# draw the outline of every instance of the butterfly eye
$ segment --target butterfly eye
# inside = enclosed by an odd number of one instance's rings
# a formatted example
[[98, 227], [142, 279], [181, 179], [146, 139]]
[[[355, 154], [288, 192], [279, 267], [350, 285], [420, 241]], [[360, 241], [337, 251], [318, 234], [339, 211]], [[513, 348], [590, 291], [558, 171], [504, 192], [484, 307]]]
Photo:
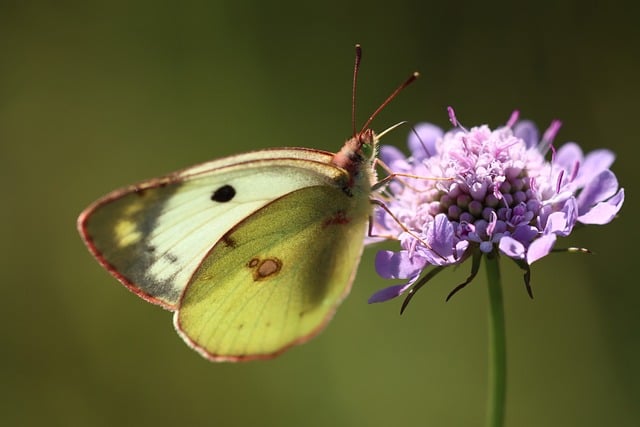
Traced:
[[228, 185], [224, 185], [215, 190], [211, 198], [212, 201], [221, 202], [227, 202], [231, 200], [235, 196], [236, 192], [232, 186]]
[[369, 159], [373, 158], [374, 154], [375, 154], [374, 151], [373, 144], [367, 143], [363, 143], [361, 147], [361, 150], [365, 158]]

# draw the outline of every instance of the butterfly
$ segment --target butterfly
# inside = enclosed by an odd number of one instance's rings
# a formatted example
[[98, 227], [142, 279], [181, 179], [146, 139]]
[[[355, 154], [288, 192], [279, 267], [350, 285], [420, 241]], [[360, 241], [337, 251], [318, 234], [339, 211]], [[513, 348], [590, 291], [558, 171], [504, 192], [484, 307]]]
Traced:
[[[404, 87], [417, 77], [415, 73], [377, 109], [360, 132], [355, 132], [338, 153], [306, 148], [278, 148], [261, 150], [214, 160], [112, 192], [93, 203], [79, 215], [77, 227], [84, 242], [97, 261], [130, 290], [145, 300], [174, 312], [174, 326], [186, 343], [206, 358], [215, 361], [244, 361], [274, 357], [292, 346], [307, 341], [322, 330], [350, 290], [362, 252], [372, 209], [370, 197], [377, 182], [375, 165], [378, 136], [367, 127], [375, 115]], [[352, 115], [355, 116], [355, 92], [361, 49], [356, 45]]]

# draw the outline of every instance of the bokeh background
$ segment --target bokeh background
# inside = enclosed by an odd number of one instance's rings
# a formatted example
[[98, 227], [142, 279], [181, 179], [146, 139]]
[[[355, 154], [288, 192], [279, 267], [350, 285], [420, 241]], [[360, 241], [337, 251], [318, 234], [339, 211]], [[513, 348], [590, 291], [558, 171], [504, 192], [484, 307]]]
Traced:
[[[523, 290], [520, 270], [503, 261], [509, 360], [507, 424], [511, 426], [635, 426], [640, 424], [640, 322], [635, 189], [639, 177], [637, 135], [640, 62], [636, 3], [570, 1], [553, 3], [408, 1], [268, 2], [257, 1], [105, 2], [2, 1], [0, 7], [0, 175], [5, 184], [0, 204], [3, 314], [0, 359], [0, 421], [1, 425], [100, 426], [126, 425], [307, 426], [403, 425], [476, 426], [485, 418], [487, 293], [484, 274], [447, 304], [445, 295], [468, 274], [469, 265], [445, 274], [418, 294], [405, 314], [399, 317], [400, 300], [369, 307], [366, 297], [387, 284], [375, 275], [372, 260], [376, 250], [366, 251], [352, 293], [320, 337], [271, 361], [236, 365], [209, 363], [187, 348], [172, 330], [170, 314], [135, 297], [102, 270], [83, 247], [75, 229], [75, 218], [86, 205], [111, 189], [217, 157], [261, 147], [304, 146], [336, 151], [350, 134], [351, 80], [354, 43], [362, 43], [364, 52], [358, 100], [359, 124], [412, 71], [419, 70], [423, 77], [382, 113], [373, 125], [379, 130], [402, 120], [448, 125], [445, 106], [454, 105], [463, 124], [501, 125], [515, 108], [544, 127], [555, 117], [565, 121], [557, 141], [576, 140], [587, 150], [606, 146], [619, 154], [614, 169], [628, 196], [620, 217], [610, 225], [580, 229], [558, 246], [588, 246], [596, 255], [553, 254], [533, 266], [534, 301]], [[407, 127], [386, 137], [384, 143], [404, 146]]]

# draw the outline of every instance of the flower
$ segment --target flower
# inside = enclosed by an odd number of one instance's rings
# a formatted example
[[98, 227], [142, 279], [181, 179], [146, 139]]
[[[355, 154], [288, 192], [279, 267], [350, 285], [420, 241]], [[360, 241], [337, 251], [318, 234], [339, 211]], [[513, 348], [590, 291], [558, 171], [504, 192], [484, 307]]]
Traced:
[[[624, 201], [624, 192], [610, 168], [615, 155], [607, 149], [597, 150], [584, 155], [577, 143], [568, 142], [556, 151], [552, 143], [562, 123], [554, 120], [540, 139], [536, 126], [528, 120], [518, 121], [518, 111], [513, 113], [506, 125], [493, 131], [486, 125], [466, 129], [458, 123], [453, 110], [449, 106], [449, 116], [455, 128], [447, 132], [429, 123], [418, 124], [410, 135], [408, 144], [412, 156], [407, 158], [397, 147], [381, 146], [380, 158], [393, 174], [394, 178], [381, 193], [385, 205], [376, 208], [371, 235], [398, 239], [402, 248], [398, 251], [379, 251], [376, 257], [376, 270], [381, 277], [391, 279], [407, 279], [405, 283], [383, 289], [372, 296], [368, 302], [382, 302], [400, 295], [410, 289], [416, 290], [446, 266], [462, 263], [470, 257], [474, 259], [472, 272], [467, 281], [456, 288], [448, 297], [471, 281], [477, 272], [481, 256], [502, 254], [514, 260], [525, 272], [525, 285], [531, 296], [529, 265], [550, 253], [558, 237], [568, 236], [577, 224], [606, 224], [616, 216]], [[434, 266], [435, 270], [419, 279], [427, 266]], [[370, 238], [368, 244], [380, 239]]]

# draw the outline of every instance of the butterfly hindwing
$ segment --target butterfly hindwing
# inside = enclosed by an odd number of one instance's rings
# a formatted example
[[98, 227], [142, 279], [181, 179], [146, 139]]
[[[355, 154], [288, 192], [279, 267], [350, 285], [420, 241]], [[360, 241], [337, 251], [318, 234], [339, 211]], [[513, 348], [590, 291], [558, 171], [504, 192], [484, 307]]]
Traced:
[[180, 301], [180, 308], [175, 314], [174, 323], [186, 341], [208, 358], [216, 360], [243, 360], [272, 357], [294, 344], [302, 342], [316, 334], [332, 316], [336, 307], [349, 290], [363, 247], [363, 241], [371, 209], [367, 195], [348, 195], [339, 187], [326, 185], [302, 188], [282, 196], [249, 216], [223, 236], [209, 253], [195, 272]]

